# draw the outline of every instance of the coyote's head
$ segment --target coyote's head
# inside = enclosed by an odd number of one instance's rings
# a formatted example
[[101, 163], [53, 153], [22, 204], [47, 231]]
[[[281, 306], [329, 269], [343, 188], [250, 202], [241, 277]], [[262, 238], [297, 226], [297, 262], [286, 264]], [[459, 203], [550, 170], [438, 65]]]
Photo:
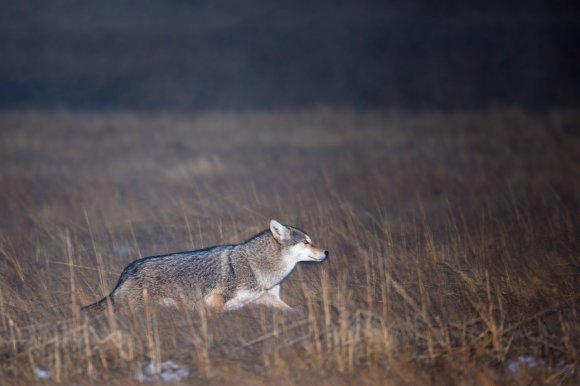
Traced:
[[294, 262], [305, 261], [315, 261], [319, 262], [328, 257], [328, 251], [318, 248], [314, 246], [310, 237], [303, 231], [294, 227], [284, 225], [274, 220], [271, 220], [270, 225], [270, 229], [276, 241], [282, 245], [284, 257]]

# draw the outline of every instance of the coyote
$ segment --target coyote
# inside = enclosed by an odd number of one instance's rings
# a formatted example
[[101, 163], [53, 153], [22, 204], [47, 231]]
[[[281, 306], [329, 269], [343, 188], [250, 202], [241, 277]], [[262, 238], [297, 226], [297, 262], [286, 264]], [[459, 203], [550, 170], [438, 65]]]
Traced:
[[270, 228], [239, 244], [216, 246], [204, 249], [143, 258], [132, 262], [123, 270], [115, 287], [109, 295], [96, 303], [83, 307], [82, 310], [90, 314], [104, 310], [111, 306], [115, 312], [125, 307], [141, 307], [146, 299], [172, 308], [181, 305], [193, 307], [200, 303], [215, 312], [235, 310], [249, 304], [260, 304], [287, 310], [292, 309], [280, 297], [280, 285], [299, 261], [311, 261], [322, 262], [328, 255], [328, 251], [315, 247], [310, 237], [300, 229], [271, 220]]

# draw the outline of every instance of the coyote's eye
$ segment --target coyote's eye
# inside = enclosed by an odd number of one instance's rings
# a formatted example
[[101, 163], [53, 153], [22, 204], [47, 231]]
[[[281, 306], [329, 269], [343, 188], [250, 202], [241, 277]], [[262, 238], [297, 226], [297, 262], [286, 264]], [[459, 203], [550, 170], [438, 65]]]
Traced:
[[303, 243], [307, 245], [311, 243], [307, 240], [303, 240]]

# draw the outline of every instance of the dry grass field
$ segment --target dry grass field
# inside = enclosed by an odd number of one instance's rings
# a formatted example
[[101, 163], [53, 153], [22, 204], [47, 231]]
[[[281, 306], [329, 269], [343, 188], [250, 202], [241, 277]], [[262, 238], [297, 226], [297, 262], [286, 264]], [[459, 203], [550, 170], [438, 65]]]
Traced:
[[[180, 114], [95, 113], [76, 114], [65, 111], [5, 111], [0, 114], [0, 385], [60, 384], [97, 385], [165, 384], [340, 385], [523, 385], [580, 383], [580, 111], [558, 110], [535, 114], [512, 110], [454, 113], [407, 113], [319, 109], [296, 111]], [[270, 218], [305, 229], [331, 255], [323, 264], [301, 263], [282, 286], [282, 298], [297, 310], [289, 314], [258, 306], [215, 316], [202, 310], [169, 310], [150, 304], [142, 314], [112, 316], [88, 321], [78, 309], [109, 294], [125, 264], [141, 257], [242, 241], [268, 226]]]

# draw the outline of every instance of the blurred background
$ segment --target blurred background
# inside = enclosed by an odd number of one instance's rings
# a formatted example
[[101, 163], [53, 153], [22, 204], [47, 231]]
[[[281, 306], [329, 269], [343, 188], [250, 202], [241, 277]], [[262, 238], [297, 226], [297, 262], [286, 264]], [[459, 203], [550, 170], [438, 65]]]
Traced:
[[236, 110], [324, 106], [426, 110], [476, 109], [501, 106], [516, 107], [533, 110], [578, 105], [580, 93], [577, 80], [580, 61], [580, 3], [573, 1], [501, 1], [471, 2], [415, 0], [411, 1], [322, 1], [286, 0], [213, 1], [105, 0], [97, 1], [2, 1], [0, 16], [0, 108], [29, 107], [109, 110], [128, 109], [192, 111], [222, 109]]

